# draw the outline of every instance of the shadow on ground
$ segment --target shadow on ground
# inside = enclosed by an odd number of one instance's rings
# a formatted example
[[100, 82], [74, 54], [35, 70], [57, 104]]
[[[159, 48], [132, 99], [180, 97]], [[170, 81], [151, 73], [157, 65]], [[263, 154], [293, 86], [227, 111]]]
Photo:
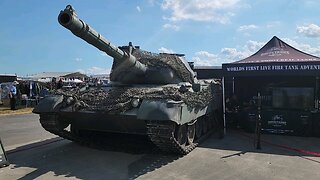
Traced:
[[[150, 172], [176, 160], [180, 157], [163, 153], [153, 147], [155, 146], [146, 141], [138, 152], [138, 147], [131, 145], [126, 148], [122, 149], [111, 147], [109, 149], [106, 147], [97, 149], [79, 145], [67, 140], [62, 140], [59, 138], [54, 138], [52, 139], [20, 147], [8, 152], [8, 158], [11, 164], [5, 172], [10, 178], [17, 179], [35, 179], [41, 177], [55, 177], [57, 179], [73, 177], [79, 179], [134, 179], [146, 173]], [[143, 138], [136, 142], [132, 144], [143, 145]], [[17, 173], [23, 170], [23, 174]]]
[[[155, 149], [154, 145], [140, 137], [142, 139], [131, 137], [132, 144], [128, 146], [116, 146], [109, 149], [105, 147], [103, 150], [81, 146], [75, 143], [65, 140], [53, 139], [43, 142], [45, 145], [35, 144], [36, 148], [30, 148], [30, 144], [26, 147], [20, 147], [14, 152], [8, 153], [8, 159], [12, 165], [4, 169], [4, 177], [9, 177], [15, 179], [32, 179], [41, 178], [60, 179], [72, 177], [79, 179], [134, 179], [168, 165], [178, 160], [180, 156], [165, 154]], [[247, 153], [260, 153], [276, 155], [295, 156], [303, 158], [320, 164], [319, 157], [313, 159], [314, 155], [304, 153], [293, 150], [294, 149], [303, 150], [307, 152], [319, 152], [320, 148], [320, 138], [271, 135], [262, 135], [262, 150], [256, 150], [253, 145], [253, 134], [249, 134], [236, 130], [228, 131], [224, 139], [219, 139], [213, 135], [198, 147], [206, 149], [205, 151], [195, 151], [188, 155], [192, 157], [200, 153], [209, 151], [211, 153], [220, 154], [220, 159], [227, 159], [236, 156], [241, 156]], [[54, 141], [50, 143], [47, 142]]]
[[[261, 134], [261, 149], [256, 149], [254, 142], [255, 134], [247, 133], [241, 130], [235, 129], [230, 129], [227, 133], [224, 139], [218, 140], [212, 137], [205, 142], [200, 145], [200, 147], [205, 148], [221, 150], [228, 150], [233, 151], [236, 153], [221, 157], [222, 158], [228, 158], [234, 156], [240, 156], [245, 153], [250, 152], [269, 154], [277, 155], [294, 156], [298, 156], [303, 158], [314, 157], [320, 157], [320, 138], [312, 137], [304, 137], [290, 136], [270, 134]], [[319, 163], [320, 161], [315, 161]]]

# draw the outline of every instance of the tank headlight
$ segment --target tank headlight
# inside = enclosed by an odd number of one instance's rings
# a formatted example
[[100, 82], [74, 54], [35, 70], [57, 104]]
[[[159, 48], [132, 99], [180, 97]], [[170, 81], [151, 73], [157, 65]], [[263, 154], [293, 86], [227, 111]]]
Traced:
[[72, 97], [68, 97], [66, 101], [66, 102], [69, 106], [72, 102], [73, 104], [74, 98]]
[[136, 108], [137, 107], [139, 106], [140, 100], [137, 98], [133, 99], [132, 99], [131, 103], [132, 107]]

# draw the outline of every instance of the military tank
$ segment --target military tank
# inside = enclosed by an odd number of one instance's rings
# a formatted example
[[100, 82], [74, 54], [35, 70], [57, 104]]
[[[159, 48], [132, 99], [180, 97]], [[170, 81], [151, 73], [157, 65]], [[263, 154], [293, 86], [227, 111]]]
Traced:
[[162, 150], [182, 154], [187, 154], [197, 146], [199, 142], [215, 130], [221, 130], [222, 100], [220, 82], [215, 80], [198, 80], [193, 70], [185, 60], [182, 54], [153, 53], [142, 50], [137, 46], [132, 45], [117, 47], [92, 28], [77, 16], [72, 6], [68, 5], [58, 16], [58, 20], [61, 25], [69, 30], [75, 35], [114, 58], [110, 78], [110, 82], [107, 87], [93, 87], [64, 91], [57, 91], [45, 98], [32, 111], [40, 115], [40, 123], [45, 130], [62, 137], [77, 142], [82, 142], [88, 140], [84, 132], [89, 131], [93, 133], [104, 132], [146, 135], [152, 142]]

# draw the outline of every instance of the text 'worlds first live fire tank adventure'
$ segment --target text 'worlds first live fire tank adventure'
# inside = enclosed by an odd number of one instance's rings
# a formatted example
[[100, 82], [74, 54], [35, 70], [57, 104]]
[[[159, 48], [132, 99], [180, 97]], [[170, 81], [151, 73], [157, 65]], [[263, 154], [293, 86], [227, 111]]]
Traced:
[[87, 141], [87, 131], [91, 134], [104, 132], [109, 133], [140, 134], [148, 136], [150, 140], [162, 150], [182, 154], [188, 154], [203, 139], [215, 130], [221, 130], [222, 105], [221, 84], [216, 80], [198, 80], [189, 65], [180, 54], [168, 54], [162, 53], [158, 54], [144, 51], [131, 43], [127, 46], [116, 47], [82, 20], [78, 18], [72, 6], [68, 5], [58, 16], [58, 20], [61, 25], [68, 29], [75, 35], [114, 58], [110, 77], [111, 81], [107, 87], [94, 87], [65, 91], [57, 91], [40, 101], [39, 105], [34, 109], [34, 113], [40, 114], [40, 123], [49, 132], [76, 142]]

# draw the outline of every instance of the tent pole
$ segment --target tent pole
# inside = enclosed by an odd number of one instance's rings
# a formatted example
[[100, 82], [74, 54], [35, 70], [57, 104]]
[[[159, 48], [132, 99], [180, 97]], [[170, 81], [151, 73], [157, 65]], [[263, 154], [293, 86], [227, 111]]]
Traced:
[[223, 77], [222, 80], [222, 94], [223, 98], [222, 96], [223, 100], [223, 121], [224, 135], [226, 135], [226, 112], [225, 97], [225, 77]]
[[236, 78], [232, 77], [232, 91], [234, 95], [235, 93], [235, 83], [234, 79]]
[[319, 76], [316, 76], [315, 91], [315, 108], [318, 109], [319, 109], [319, 93], [318, 95], [319, 91]]

